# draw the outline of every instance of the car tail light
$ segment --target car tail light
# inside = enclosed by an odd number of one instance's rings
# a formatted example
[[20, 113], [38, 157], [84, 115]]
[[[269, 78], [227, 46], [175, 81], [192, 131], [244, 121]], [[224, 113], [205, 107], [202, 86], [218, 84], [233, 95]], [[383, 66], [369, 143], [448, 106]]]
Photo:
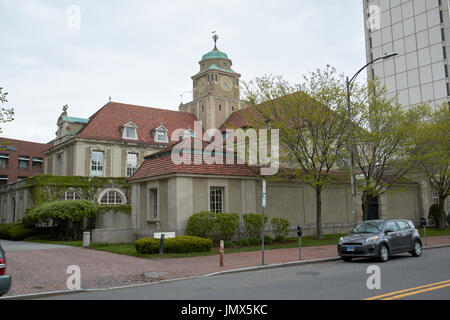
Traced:
[[6, 273], [6, 266], [3, 259], [1, 257], [0, 260], [0, 276], [5, 275]]

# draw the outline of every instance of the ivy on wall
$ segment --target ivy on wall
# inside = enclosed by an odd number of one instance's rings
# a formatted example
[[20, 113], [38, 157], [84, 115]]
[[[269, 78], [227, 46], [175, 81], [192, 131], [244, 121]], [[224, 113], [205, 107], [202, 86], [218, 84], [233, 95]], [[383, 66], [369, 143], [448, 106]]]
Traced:
[[82, 198], [96, 203], [95, 196], [98, 191], [110, 187], [120, 187], [128, 194], [130, 189], [130, 185], [125, 178], [88, 177], [74, 176], [37, 175], [26, 179], [26, 187], [30, 188], [35, 206], [47, 202], [51, 202], [59, 200], [64, 193], [69, 190], [73, 190], [79, 192]]
[[108, 211], [121, 212], [119, 213], [131, 214], [131, 205], [127, 204], [123, 204], [121, 205], [100, 205], [99, 208], [99, 213], [107, 213]]

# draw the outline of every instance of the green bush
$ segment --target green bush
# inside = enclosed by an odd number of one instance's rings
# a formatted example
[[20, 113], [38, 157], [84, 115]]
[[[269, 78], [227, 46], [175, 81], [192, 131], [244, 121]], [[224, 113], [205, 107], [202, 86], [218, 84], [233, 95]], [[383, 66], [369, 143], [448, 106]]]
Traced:
[[232, 237], [236, 232], [239, 227], [239, 215], [236, 213], [215, 213], [216, 221], [216, 227], [214, 230], [215, 236], [220, 238], [217, 240], [231, 241]]
[[285, 242], [287, 240], [286, 237], [282, 236], [276, 236], [274, 240], [276, 242]]
[[265, 244], [272, 244], [274, 240], [271, 236], [267, 235], [265, 237], [264, 235], [264, 240]]
[[141, 238], [143, 239], [136, 240], [135, 243], [135, 247], [138, 252], [144, 254], [152, 254], [157, 253], [159, 252], [160, 244], [160, 239], [150, 238]]
[[[164, 252], [169, 253], [182, 253], [197, 252], [210, 251], [212, 247], [213, 243], [210, 239], [203, 238], [190, 236], [178, 236], [174, 238], [169, 238], [164, 240]], [[153, 254], [159, 252], [160, 244], [160, 239], [148, 238], [143, 238], [135, 241], [135, 247], [138, 252], [144, 254]]]
[[248, 239], [242, 239], [238, 241], [237, 240], [237, 244], [240, 246], [249, 246], [250, 244]]
[[252, 237], [248, 239], [249, 246], [250, 245], [259, 245], [260, 243], [260, 239], [256, 237]]
[[9, 229], [9, 238], [14, 241], [21, 241], [28, 237], [35, 235], [35, 233], [34, 229], [29, 229], [24, 227], [22, 223], [20, 223], [13, 226]]
[[210, 239], [203, 238], [199, 237], [189, 236], [179, 236], [174, 238], [170, 238], [164, 241], [164, 252], [171, 253], [178, 253], [199, 252], [210, 251], [212, 247], [213, 243]]
[[224, 248], [231, 248], [235, 247], [235, 243], [231, 241], [224, 241]]
[[287, 219], [274, 217], [271, 221], [272, 229], [275, 235], [275, 238], [279, 240], [284, 238], [288, 235], [290, 223]]
[[[251, 238], [259, 238], [262, 230], [263, 225], [262, 220], [262, 215], [253, 213], [243, 214], [244, 227], [246, 235]], [[264, 216], [264, 223], [268, 222], [267, 221], [267, 216]]]
[[193, 214], [189, 219], [186, 230], [186, 234], [190, 236], [194, 236], [211, 239], [216, 241], [221, 240], [230, 241], [237, 230], [239, 226], [239, 215], [235, 213], [224, 213], [202, 212]]
[[211, 237], [214, 232], [215, 224], [215, 218], [212, 212], [200, 212], [192, 215], [189, 219], [187, 224], [186, 233], [187, 235], [200, 237], [207, 238]]
[[439, 227], [441, 219], [441, 215], [440, 206], [437, 202], [436, 204], [434, 204], [430, 207], [429, 212], [428, 219], [437, 227]]
[[11, 239], [10, 234], [9, 232], [11, 228], [20, 224], [21, 224], [20, 222], [16, 222], [14, 223], [4, 224], [0, 224], [0, 239], [9, 240]]

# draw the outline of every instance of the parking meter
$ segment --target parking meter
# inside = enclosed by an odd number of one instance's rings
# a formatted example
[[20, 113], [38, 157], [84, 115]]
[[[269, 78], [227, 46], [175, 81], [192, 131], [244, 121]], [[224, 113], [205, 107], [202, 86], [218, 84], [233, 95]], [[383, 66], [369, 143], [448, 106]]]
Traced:
[[302, 229], [300, 225], [298, 225], [297, 228], [297, 233], [300, 238], [302, 235]]
[[427, 222], [425, 217], [421, 217], [420, 220], [420, 226], [424, 227], [425, 226], [427, 225]]

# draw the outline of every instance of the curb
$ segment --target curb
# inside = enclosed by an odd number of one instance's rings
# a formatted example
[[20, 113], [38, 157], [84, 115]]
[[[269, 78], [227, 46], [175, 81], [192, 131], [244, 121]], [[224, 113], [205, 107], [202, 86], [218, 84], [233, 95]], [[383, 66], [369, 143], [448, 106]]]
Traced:
[[[266, 270], [299, 266], [303, 265], [324, 263], [342, 260], [340, 257], [334, 257], [330, 258], [327, 258], [311, 260], [297, 261], [257, 266], [222, 271], [200, 275], [187, 277], [169, 279], [147, 283], [134, 284], [132, 285], [115, 287], [72, 290], [65, 290], [21, 295], [17, 295], [8, 297], [0, 297], [0, 300], [19, 300], [46, 297], [79, 293], [113, 290], [153, 285], [177, 281], [195, 279], [230, 274]], [[436, 249], [450, 247], [449, 243], [444, 245], [439, 245], [423, 247], [423, 250]]]

